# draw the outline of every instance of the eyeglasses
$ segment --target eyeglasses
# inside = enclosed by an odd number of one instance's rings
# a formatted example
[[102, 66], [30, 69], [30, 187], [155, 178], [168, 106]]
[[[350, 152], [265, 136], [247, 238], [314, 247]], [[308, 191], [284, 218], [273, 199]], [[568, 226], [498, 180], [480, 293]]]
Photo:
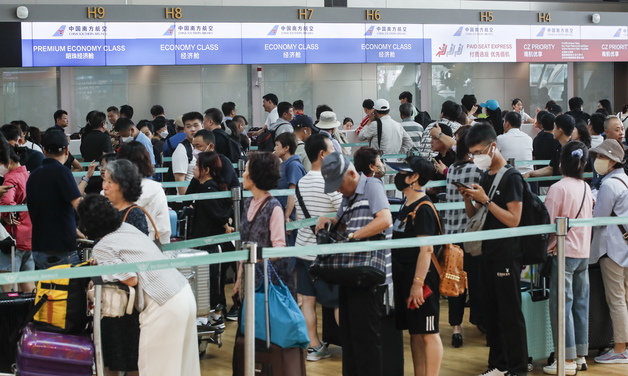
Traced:
[[492, 144], [493, 143], [489, 144], [485, 147], [485, 148], [478, 152], [468, 153], [469, 158], [473, 158], [478, 155], [485, 154], [486, 150], [487, 152], [488, 150]]

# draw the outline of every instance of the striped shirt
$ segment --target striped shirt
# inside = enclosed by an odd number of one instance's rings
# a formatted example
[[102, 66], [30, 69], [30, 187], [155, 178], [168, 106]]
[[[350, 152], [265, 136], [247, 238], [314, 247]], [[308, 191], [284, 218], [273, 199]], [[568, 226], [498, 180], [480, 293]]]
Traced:
[[424, 130], [423, 126], [413, 120], [413, 118], [407, 118], [402, 120], [401, 124], [412, 140], [413, 146], [412, 150], [420, 151], [421, 145], [422, 135]]
[[[150, 238], [131, 225], [123, 222], [120, 228], [104, 237], [94, 245], [93, 252], [94, 258], [99, 265], [109, 265], [144, 262], [149, 261], [167, 259]], [[163, 269], [161, 270], [149, 271], [134, 273], [120, 273], [102, 277], [105, 282], [116, 281], [123, 281], [134, 277], [138, 277], [138, 292], [142, 291], [161, 306], [179, 292], [188, 283], [185, 278], [177, 269]]]
[[[316, 217], [337, 212], [342, 200], [342, 194], [338, 192], [334, 192], [330, 194], [325, 194], [324, 189], [325, 181], [320, 171], [310, 170], [298, 183], [299, 191], [306, 206], [308, 212], [311, 217]], [[311, 227], [302, 227], [298, 232], [295, 245], [298, 246], [313, 245], [317, 244], [315, 234], [312, 232]], [[297, 218], [306, 218], [298, 201], [296, 202]], [[299, 256], [299, 258], [306, 260], [313, 261], [316, 256]]]

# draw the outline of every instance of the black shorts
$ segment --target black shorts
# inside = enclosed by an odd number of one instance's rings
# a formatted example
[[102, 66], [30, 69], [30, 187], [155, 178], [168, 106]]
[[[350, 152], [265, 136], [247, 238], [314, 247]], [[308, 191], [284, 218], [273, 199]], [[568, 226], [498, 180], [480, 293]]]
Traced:
[[327, 308], [338, 308], [338, 286], [329, 284], [321, 280], [314, 281], [312, 277], [309, 273], [309, 269], [312, 263], [312, 261], [297, 259], [296, 263], [297, 285], [297, 292], [302, 295], [316, 297], [318, 303]]
[[439, 277], [432, 263], [424, 282], [432, 290], [432, 294], [426, 299], [424, 304], [418, 309], [408, 310], [406, 301], [410, 294], [411, 287], [413, 283], [416, 268], [416, 264], [406, 264], [393, 261], [392, 266], [394, 290], [395, 314], [396, 325], [399, 330], [408, 330], [410, 334], [430, 334], [439, 333], [439, 282]]

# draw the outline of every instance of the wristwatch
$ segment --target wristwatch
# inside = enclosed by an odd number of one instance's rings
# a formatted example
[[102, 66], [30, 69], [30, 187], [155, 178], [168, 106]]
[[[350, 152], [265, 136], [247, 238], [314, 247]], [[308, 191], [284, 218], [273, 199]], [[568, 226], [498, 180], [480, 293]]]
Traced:
[[443, 134], [443, 132], [440, 132], [437, 136], [437, 137], [435, 138], [440, 139]]
[[81, 179], [81, 180], [86, 182], [87, 184], [89, 181], [89, 179], [87, 177], [83, 176]]
[[350, 240], [354, 240], [354, 232], [352, 232], [348, 234], [347, 239]]
[[489, 199], [487, 202], [482, 204], [484, 207], [488, 207], [492, 201], [492, 199]]

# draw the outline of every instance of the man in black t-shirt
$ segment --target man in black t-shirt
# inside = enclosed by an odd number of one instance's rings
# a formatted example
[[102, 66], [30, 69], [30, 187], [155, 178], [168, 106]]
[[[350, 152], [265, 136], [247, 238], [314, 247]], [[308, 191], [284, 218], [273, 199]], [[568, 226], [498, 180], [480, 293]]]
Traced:
[[[559, 142], [554, 137], [553, 133], [555, 117], [554, 115], [545, 111], [540, 111], [537, 115], [537, 122], [539, 122], [543, 130], [537, 135], [533, 141], [533, 160], [552, 160], [557, 154], [561, 147]], [[538, 185], [541, 191], [541, 194], [545, 194], [548, 188], [554, 182], [539, 182]], [[545, 167], [543, 166], [535, 166], [535, 170]]]
[[55, 265], [72, 263], [77, 264], [79, 260], [76, 250], [76, 240], [77, 236], [75, 216], [75, 209], [78, 205], [81, 197], [79, 190], [70, 170], [63, 166], [69, 155], [67, 138], [63, 132], [52, 128], [43, 134], [42, 145], [47, 158], [43, 161], [42, 166], [31, 173], [26, 185], [27, 197], [26, 201], [32, 224], [32, 247], [33, 257], [37, 269], [45, 269]]
[[[485, 323], [487, 331], [487, 340], [490, 350], [488, 364], [490, 369], [484, 374], [497, 375], [526, 375], [528, 356], [525, 322], [521, 307], [520, 279], [521, 267], [521, 246], [518, 238], [501, 238], [503, 239], [483, 240], [482, 245], [481, 272], [486, 302]], [[507, 164], [497, 147], [495, 130], [488, 124], [478, 124], [471, 128], [466, 138], [467, 144], [477, 166], [486, 171], [482, 176], [479, 185], [475, 183], [471, 189], [459, 188], [464, 198], [467, 215], [471, 218], [483, 205], [488, 211], [483, 230], [510, 228], [516, 227], [520, 224], [522, 210], [523, 182], [520, 173]], [[487, 195], [496, 177], [501, 179], [492, 198]]]

